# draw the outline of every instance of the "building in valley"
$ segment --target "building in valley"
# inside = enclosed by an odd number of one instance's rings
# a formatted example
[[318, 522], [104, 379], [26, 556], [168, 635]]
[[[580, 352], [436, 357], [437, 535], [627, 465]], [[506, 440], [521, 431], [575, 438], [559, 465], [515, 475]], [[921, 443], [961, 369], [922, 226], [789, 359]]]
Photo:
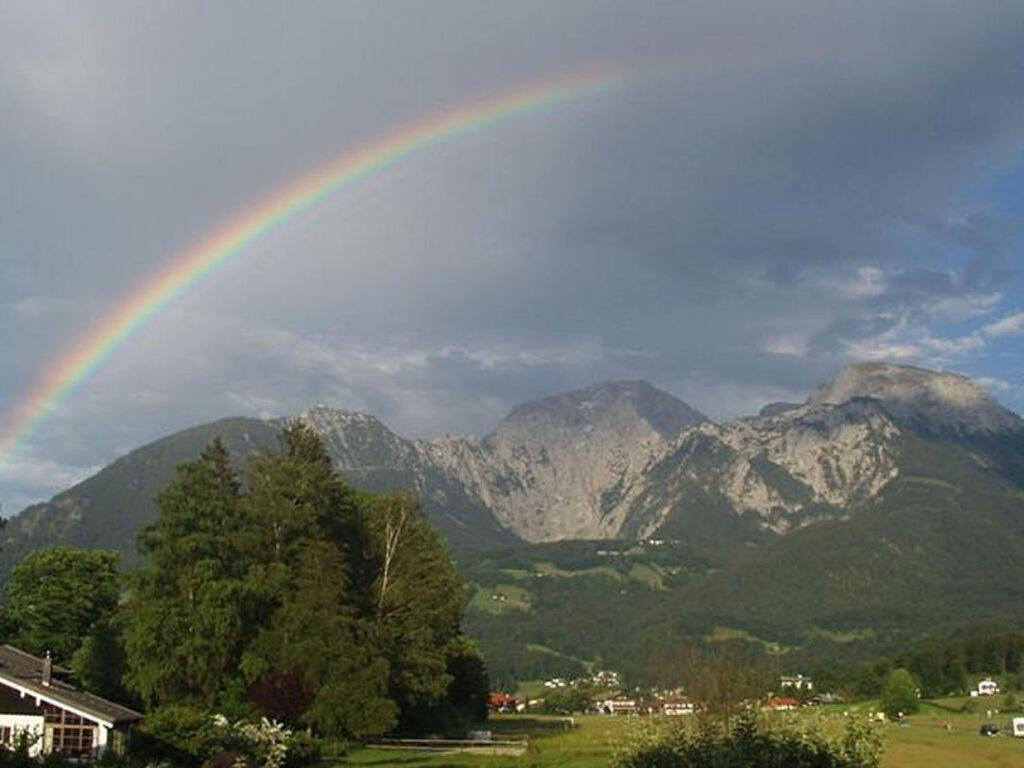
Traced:
[[18, 743], [19, 739], [29, 739], [31, 755], [59, 753], [81, 760], [91, 760], [107, 750], [122, 753], [131, 727], [143, 718], [140, 713], [75, 687], [61, 679], [68, 672], [53, 664], [49, 658], [39, 658], [8, 645], [0, 647], [0, 741], [8, 748]]

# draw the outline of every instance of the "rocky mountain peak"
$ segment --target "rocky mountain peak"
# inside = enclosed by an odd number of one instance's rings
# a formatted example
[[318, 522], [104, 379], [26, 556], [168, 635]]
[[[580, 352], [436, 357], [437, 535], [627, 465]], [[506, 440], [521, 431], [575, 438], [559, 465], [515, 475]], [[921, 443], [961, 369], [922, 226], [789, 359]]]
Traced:
[[966, 376], [955, 373], [928, 370], [912, 366], [870, 362], [854, 364], [842, 370], [834, 380], [821, 388], [811, 402], [836, 405], [858, 398], [869, 398], [881, 401], [892, 416], [900, 421], [925, 424], [932, 430], [948, 430], [972, 432], [996, 432], [1024, 428], [1021, 418], [1002, 406], [981, 386]]
[[392, 461], [405, 463], [411, 460], [414, 450], [410, 443], [397, 435], [372, 414], [355, 411], [340, 410], [319, 404], [300, 415], [299, 419], [305, 422], [320, 435], [339, 468], [343, 469], [372, 464], [382, 464]]
[[645, 381], [627, 380], [601, 383], [586, 388], [548, 397], [516, 406], [499, 425], [492, 436], [506, 436], [524, 431], [555, 429], [561, 432], [591, 432], [595, 427], [621, 425], [622, 420], [640, 418], [652, 430], [667, 439], [673, 439], [686, 429], [706, 422], [707, 418], [681, 400], [658, 389]]

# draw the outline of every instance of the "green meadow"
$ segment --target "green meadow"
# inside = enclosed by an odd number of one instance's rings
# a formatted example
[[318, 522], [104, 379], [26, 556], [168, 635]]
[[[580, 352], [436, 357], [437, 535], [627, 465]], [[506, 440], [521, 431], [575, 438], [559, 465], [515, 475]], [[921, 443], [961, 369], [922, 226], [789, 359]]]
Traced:
[[[530, 746], [522, 756], [502, 756], [460, 753], [433, 753], [365, 748], [356, 750], [333, 764], [339, 768], [350, 766], [374, 766], [378, 768], [470, 768], [605, 768], [611, 764], [615, 754], [637, 729], [650, 725], [647, 718], [590, 716], [575, 717], [571, 727], [567, 719], [541, 716], [497, 716], [488, 725], [495, 739], [528, 738]], [[982, 722], [993, 722], [1004, 728], [1011, 715], [996, 714], [989, 719], [985, 712], [966, 714], [933, 705], [925, 705], [921, 713], [911, 717], [906, 725], [882, 724], [885, 751], [882, 762], [883, 768], [1021, 768], [1024, 764], [1024, 740], [1007, 736], [983, 737], [977, 732]], [[828, 730], [842, 728], [844, 708], [825, 707], [789, 715], [791, 719]], [[845, 710], [863, 718], [872, 706], [863, 703]]]

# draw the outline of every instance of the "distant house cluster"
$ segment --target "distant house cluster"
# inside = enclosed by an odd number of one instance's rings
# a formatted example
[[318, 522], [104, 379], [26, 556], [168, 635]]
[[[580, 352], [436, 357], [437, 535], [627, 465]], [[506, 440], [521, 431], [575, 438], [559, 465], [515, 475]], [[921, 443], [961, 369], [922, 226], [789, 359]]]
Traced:
[[618, 672], [609, 670], [599, 670], [587, 676], [567, 679], [560, 677], [551, 678], [542, 684], [546, 689], [557, 689], [569, 687], [592, 686], [600, 688], [612, 688], [620, 686], [620, 677]]
[[[584, 677], [569, 679], [558, 677], [544, 681], [543, 686], [553, 698], [556, 691], [569, 688], [581, 688], [586, 690], [590, 699], [585, 711], [612, 716], [664, 716], [669, 717], [694, 715], [703, 709], [701, 702], [692, 698], [681, 688], [662, 690], [623, 690], [618, 672], [601, 670]], [[748, 702], [752, 706], [758, 706], [767, 711], [786, 712], [809, 706], [837, 703], [842, 700], [839, 696], [829, 693], [812, 693], [816, 686], [811, 678], [802, 674], [782, 676], [779, 680], [779, 694], [769, 693], [761, 700]], [[521, 699], [502, 693], [491, 693], [490, 708], [497, 712], [520, 712], [545, 706], [544, 693], [534, 699]]]
[[656, 692], [648, 696], [643, 696], [624, 693], [617, 693], [595, 700], [592, 710], [598, 713], [607, 715], [628, 716], [647, 715], [658, 716], [684, 716], [694, 714], [697, 710], [697, 705], [677, 689], [676, 691]]

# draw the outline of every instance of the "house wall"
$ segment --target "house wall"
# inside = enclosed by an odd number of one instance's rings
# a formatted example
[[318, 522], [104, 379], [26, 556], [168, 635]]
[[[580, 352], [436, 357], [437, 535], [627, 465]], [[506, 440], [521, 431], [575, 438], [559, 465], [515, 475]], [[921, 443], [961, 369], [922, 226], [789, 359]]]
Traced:
[[42, 710], [39, 703], [34, 696], [22, 696], [19, 692], [4, 685], [0, 684], [0, 713], [9, 714], [42, 715]]
[[37, 756], [41, 753], [43, 746], [44, 719], [42, 715], [16, 714], [0, 714], [0, 727], [10, 728], [12, 733], [11, 744], [13, 744], [19, 733], [28, 733], [33, 737], [34, 741], [29, 750], [30, 756]]

